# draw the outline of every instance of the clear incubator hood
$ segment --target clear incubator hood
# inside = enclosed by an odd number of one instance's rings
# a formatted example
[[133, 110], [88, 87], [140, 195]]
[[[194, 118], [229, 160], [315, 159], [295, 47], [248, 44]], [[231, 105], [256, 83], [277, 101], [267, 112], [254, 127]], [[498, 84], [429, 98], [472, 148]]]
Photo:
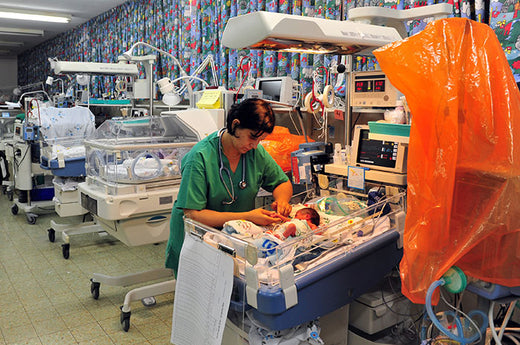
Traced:
[[86, 172], [91, 181], [95, 180], [104, 184], [138, 184], [175, 179], [180, 179], [180, 160], [195, 144], [206, 136], [218, 130], [223, 121], [223, 111], [218, 112], [200, 109], [189, 109], [176, 112], [169, 112], [164, 115], [156, 116], [129, 118], [114, 118], [106, 121], [97, 128], [93, 134], [85, 140], [86, 154]]
[[101, 141], [105, 144], [110, 144], [115, 145], [129, 143], [150, 143], [154, 142], [189, 141], [198, 141], [197, 134], [185, 127], [184, 128], [176, 124], [177, 120], [175, 117], [162, 117], [152, 116], [150, 117], [124, 118], [115, 118], [107, 120], [101, 124], [87, 140], [97, 142]]

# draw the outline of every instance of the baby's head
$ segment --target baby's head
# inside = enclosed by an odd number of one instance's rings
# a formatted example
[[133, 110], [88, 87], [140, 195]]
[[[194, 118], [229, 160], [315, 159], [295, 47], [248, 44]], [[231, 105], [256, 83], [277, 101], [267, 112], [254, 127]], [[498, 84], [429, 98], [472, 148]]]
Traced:
[[316, 225], [314, 226], [319, 226], [320, 224], [320, 216], [317, 211], [312, 208], [308, 207], [301, 209], [297, 211], [294, 217], [294, 218], [302, 220], [306, 220], [312, 224]]

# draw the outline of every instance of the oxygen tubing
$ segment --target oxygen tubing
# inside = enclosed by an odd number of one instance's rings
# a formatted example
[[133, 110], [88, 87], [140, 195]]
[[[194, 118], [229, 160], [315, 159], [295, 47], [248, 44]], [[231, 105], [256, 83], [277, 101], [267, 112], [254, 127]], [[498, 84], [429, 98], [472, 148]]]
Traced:
[[483, 324], [478, 332], [469, 338], [465, 338], [462, 331], [463, 329], [462, 324], [459, 318], [452, 312], [447, 314], [454, 317], [454, 321], [456, 325], [456, 329], [461, 330], [461, 335], [457, 335], [453, 333], [449, 330], [443, 326], [437, 318], [433, 311], [432, 304], [432, 295], [436, 288], [441, 286], [445, 284], [444, 278], [436, 281], [431, 284], [427, 291], [425, 307], [427, 312], [428, 316], [434, 325], [443, 333], [451, 339], [457, 341], [463, 345], [472, 343], [479, 339], [486, 329], [488, 324], [488, 319], [485, 313], [479, 310], [474, 310], [469, 312], [468, 315], [470, 318], [473, 315], [480, 315], [483, 319]]

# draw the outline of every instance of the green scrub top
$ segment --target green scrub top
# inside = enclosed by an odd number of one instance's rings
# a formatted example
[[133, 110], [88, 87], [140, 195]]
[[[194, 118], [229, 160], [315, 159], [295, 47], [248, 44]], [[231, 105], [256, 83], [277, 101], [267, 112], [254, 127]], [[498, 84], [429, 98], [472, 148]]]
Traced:
[[[231, 171], [228, 158], [222, 153], [223, 166], [229, 170], [233, 184], [236, 201], [230, 205], [224, 205], [222, 201], [229, 202], [231, 199], [224, 185], [224, 182], [231, 191], [228, 173], [222, 172], [223, 182], [219, 173], [220, 164], [219, 155], [219, 138], [217, 131], [197, 143], [181, 161], [181, 172], [182, 178], [177, 199], [173, 205], [170, 227], [170, 234], [166, 250], [166, 268], [172, 268], [177, 273], [180, 253], [184, 239], [184, 232], [183, 209], [192, 209], [197, 210], [208, 209], [220, 212], [246, 212], [255, 208], [255, 199], [260, 187], [271, 192], [280, 184], [288, 180], [287, 176], [273, 159], [261, 145], [243, 154], [235, 172]], [[245, 163], [245, 180], [248, 184], [245, 189], [238, 188], [239, 183], [242, 179], [243, 169]]]

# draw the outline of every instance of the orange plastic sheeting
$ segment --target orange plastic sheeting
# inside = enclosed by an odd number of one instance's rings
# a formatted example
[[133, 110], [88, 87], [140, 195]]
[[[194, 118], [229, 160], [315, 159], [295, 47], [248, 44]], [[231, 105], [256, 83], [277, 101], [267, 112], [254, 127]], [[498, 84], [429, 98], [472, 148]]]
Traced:
[[408, 159], [408, 199], [404, 238], [404, 256], [400, 265], [403, 293], [415, 303], [424, 303], [427, 288], [453, 265], [458, 265], [468, 276], [507, 286], [520, 286], [520, 94], [499, 41], [489, 26], [461, 18], [449, 18], [432, 22], [421, 33], [376, 50], [375, 56], [392, 83], [405, 95], [412, 114]]
[[[260, 142], [263, 146], [283, 170], [285, 172], [291, 171], [291, 152], [298, 150], [300, 144], [305, 142], [304, 136], [290, 134], [289, 129], [285, 127], [275, 126], [273, 132]], [[308, 139], [311, 143], [314, 140]]]

